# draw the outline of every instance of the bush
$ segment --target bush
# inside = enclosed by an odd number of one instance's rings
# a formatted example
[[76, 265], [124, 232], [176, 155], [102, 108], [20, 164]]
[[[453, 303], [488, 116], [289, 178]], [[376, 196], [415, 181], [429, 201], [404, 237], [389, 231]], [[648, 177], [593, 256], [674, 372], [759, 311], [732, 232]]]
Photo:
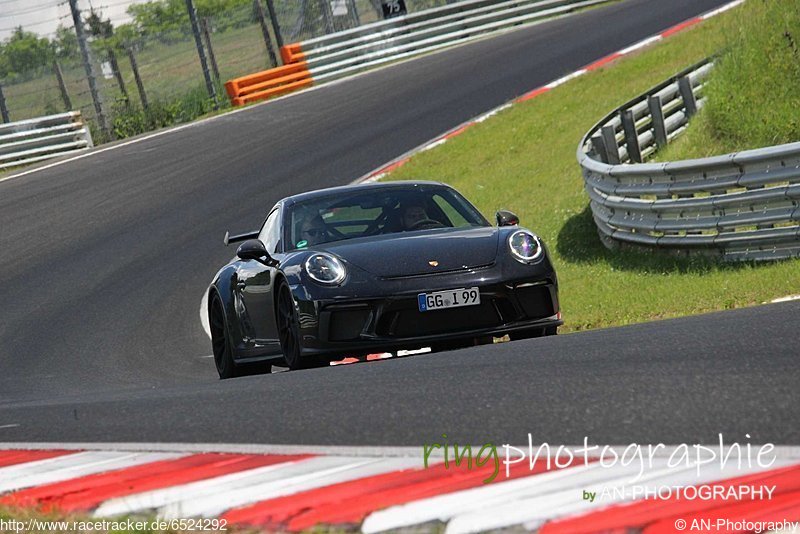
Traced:
[[149, 109], [145, 111], [141, 106], [130, 104], [120, 101], [115, 104], [112, 113], [111, 125], [115, 138], [121, 139], [144, 133], [148, 131], [190, 121], [196, 118], [213, 111], [213, 104], [208, 97], [205, 87], [198, 87], [177, 98], [167, 101], [158, 101], [149, 102]]

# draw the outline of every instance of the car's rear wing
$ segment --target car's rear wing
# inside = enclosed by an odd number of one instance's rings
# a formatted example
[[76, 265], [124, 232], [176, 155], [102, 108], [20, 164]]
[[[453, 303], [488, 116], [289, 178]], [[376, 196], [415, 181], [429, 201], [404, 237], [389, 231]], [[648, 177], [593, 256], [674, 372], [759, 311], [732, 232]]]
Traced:
[[244, 241], [250, 239], [254, 239], [258, 237], [259, 232], [257, 231], [240, 234], [231, 236], [227, 230], [223, 241], [226, 246], [232, 243]]

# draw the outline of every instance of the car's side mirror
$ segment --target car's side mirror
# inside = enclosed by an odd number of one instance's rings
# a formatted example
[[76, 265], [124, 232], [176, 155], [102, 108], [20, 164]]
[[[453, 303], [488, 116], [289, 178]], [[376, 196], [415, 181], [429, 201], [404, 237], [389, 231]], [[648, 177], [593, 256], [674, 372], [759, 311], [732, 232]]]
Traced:
[[248, 239], [240, 245], [237, 251], [237, 256], [243, 260], [254, 260], [271, 267], [277, 265], [277, 261], [272, 258], [267, 251], [263, 243], [258, 239]]
[[498, 227], [509, 226], [514, 226], [519, 224], [519, 219], [517, 215], [509, 211], [505, 210], [500, 210], [496, 212], [496, 219]]

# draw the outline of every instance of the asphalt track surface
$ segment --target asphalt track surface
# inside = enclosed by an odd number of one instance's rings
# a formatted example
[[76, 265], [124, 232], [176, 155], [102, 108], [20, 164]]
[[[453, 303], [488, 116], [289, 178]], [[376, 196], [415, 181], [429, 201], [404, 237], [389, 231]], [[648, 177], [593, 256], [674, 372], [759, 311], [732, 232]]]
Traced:
[[348, 182], [463, 121], [681, 21], [723, 4], [722, 0], [630, 0], [439, 53], [83, 159], [0, 183], [0, 441], [156, 441], [376, 445], [417, 445], [446, 433], [464, 440], [525, 442], [530, 431], [537, 441], [579, 443], [584, 435], [605, 443], [713, 441], [719, 431], [743, 441], [745, 432], [756, 442], [799, 443], [796, 328], [800, 305], [789, 303], [701, 317], [356, 365], [218, 382], [198, 313], [201, 295], [217, 268], [234, 253], [220, 245], [223, 232], [256, 229], [270, 206], [281, 197], [306, 190]]

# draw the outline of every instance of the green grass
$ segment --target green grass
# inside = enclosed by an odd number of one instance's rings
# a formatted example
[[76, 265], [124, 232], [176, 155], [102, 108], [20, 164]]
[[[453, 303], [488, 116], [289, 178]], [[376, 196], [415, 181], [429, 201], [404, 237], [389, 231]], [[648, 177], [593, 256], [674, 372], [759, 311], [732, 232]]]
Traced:
[[719, 22], [726, 37], [726, 50], [718, 62], [706, 86], [707, 104], [683, 135], [659, 155], [659, 160], [683, 159], [721, 154], [800, 140], [800, 93], [797, 83], [800, 78], [800, 11], [794, 3], [771, 0], [746, 3], [740, 10], [741, 15], [737, 17], [726, 17]]
[[602, 115], [679, 71], [728, 45], [727, 31], [742, 14], [740, 7], [597, 71], [571, 81], [528, 102], [515, 105], [435, 149], [418, 154], [388, 178], [393, 180], [416, 179], [442, 180], [461, 190], [492, 221], [495, 210], [506, 207], [520, 215], [522, 224], [537, 231], [548, 245], [559, 276], [561, 301], [565, 319], [564, 331], [583, 330], [758, 304], [788, 294], [800, 293], [800, 260], [768, 264], [721, 264], [709, 259], [691, 259], [630, 250], [609, 251], [599, 242], [575, 153], [580, 139]]

